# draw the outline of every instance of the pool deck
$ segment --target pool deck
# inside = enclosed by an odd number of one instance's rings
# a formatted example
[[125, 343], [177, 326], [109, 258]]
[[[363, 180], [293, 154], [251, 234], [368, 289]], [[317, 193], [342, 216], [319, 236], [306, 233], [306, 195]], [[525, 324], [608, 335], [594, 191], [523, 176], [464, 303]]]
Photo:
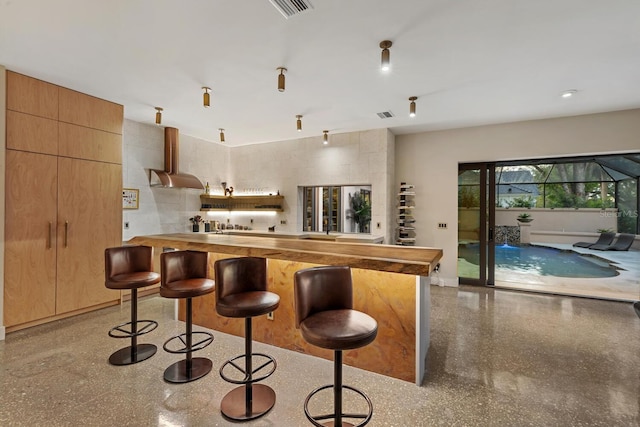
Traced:
[[496, 287], [568, 295], [627, 301], [633, 301], [640, 300], [640, 251], [632, 249], [628, 251], [600, 251], [584, 248], [574, 247], [570, 244], [532, 242], [533, 245], [555, 248], [563, 250], [572, 250], [578, 253], [598, 257], [610, 261], [619, 269], [620, 274], [614, 277], [606, 278], [569, 278], [550, 276], [542, 276], [517, 272], [504, 268], [496, 268]]

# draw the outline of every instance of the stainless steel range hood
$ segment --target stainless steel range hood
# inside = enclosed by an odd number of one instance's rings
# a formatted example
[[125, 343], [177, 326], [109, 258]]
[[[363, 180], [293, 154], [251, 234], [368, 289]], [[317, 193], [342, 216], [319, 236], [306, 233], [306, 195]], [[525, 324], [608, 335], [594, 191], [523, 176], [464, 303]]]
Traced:
[[160, 170], [150, 169], [150, 186], [157, 187], [184, 188], [204, 189], [202, 182], [196, 177], [192, 175], [179, 172], [179, 132], [177, 128], [165, 127], [164, 150], [164, 170]]

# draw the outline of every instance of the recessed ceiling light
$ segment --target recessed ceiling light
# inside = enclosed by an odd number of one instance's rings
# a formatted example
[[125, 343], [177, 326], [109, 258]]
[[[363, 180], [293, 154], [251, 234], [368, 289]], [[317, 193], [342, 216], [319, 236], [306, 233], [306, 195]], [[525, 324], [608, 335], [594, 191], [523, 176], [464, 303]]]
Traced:
[[567, 99], [565, 98], [569, 98], [573, 96], [577, 93], [577, 90], [573, 89], [571, 90], [567, 90], [561, 93], [561, 97]]

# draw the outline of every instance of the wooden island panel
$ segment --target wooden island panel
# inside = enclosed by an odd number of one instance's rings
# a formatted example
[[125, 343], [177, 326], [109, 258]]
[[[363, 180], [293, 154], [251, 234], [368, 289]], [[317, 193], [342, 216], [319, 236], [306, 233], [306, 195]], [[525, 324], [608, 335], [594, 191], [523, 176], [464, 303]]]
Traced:
[[[164, 247], [185, 250], [209, 251], [209, 276], [214, 277], [213, 265], [217, 259], [245, 256], [263, 257], [268, 259], [268, 287], [282, 299], [272, 321], [263, 316], [254, 319], [253, 338], [257, 341], [329, 359], [333, 358], [333, 352], [308, 345], [294, 326], [293, 278], [296, 271], [319, 265], [346, 265], [351, 267], [354, 286], [354, 308], [367, 313], [377, 320], [379, 329], [377, 339], [370, 345], [344, 353], [344, 362], [349, 365], [420, 384], [424, 378], [426, 358], [429, 345], [429, 286], [427, 277], [442, 255], [442, 250], [422, 247], [402, 247], [390, 245], [305, 241], [279, 238], [235, 236], [212, 234], [185, 233], [133, 237], [128, 243], [151, 246], [159, 253]], [[244, 336], [244, 320], [218, 316], [215, 310], [215, 293], [193, 299], [193, 320], [195, 324], [239, 336]], [[184, 320], [184, 302], [180, 301], [179, 319]]]
[[[377, 271], [358, 269], [352, 269], [354, 301], [354, 308], [370, 315], [378, 321], [378, 335], [375, 341], [367, 346], [357, 349], [345, 351], [343, 356], [345, 364], [407, 381], [415, 381], [415, 310], [415, 278], [409, 275], [384, 273]], [[327, 350], [308, 344], [295, 326], [293, 279], [295, 272], [302, 269], [314, 267], [320, 264], [314, 264], [268, 259], [268, 289], [281, 297], [280, 304], [274, 315], [274, 320], [268, 320], [266, 316], [260, 316], [253, 319], [253, 339], [256, 341], [299, 352], [333, 360], [333, 351]], [[215, 309], [215, 293], [193, 299], [193, 323], [204, 327], [242, 337], [244, 336], [244, 320], [219, 316]], [[230, 258], [224, 255], [210, 254], [210, 276], [214, 277], [213, 266], [216, 259]], [[180, 319], [184, 320], [184, 308], [182, 306]]]

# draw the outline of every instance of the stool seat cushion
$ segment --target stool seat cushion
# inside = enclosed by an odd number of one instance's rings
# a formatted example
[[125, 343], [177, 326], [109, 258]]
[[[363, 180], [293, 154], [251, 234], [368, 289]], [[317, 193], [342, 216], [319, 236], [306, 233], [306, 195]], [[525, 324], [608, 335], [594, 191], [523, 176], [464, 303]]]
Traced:
[[338, 310], [329, 310], [316, 313], [303, 320], [300, 324], [301, 333], [304, 339], [311, 344], [323, 348], [335, 350], [345, 350], [359, 348], [365, 346], [374, 341], [377, 334], [377, 322], [370, 316], [357, 310], [347, 309], [340, 309]]
[[215, 284], [214, 280], [203, 278], [193, 278], [191, 279], [179, 280], [163, 284], [160, 288], [160, 294], [162, 297], [173, 298], [193, 298], [213, 292], [215, 288]]
[[134, 289], [149, 286], [158, 283], [160, 280], [160, 274], [152, 271], [141, 271], [139, 272], [134, 272], [114, 275], [108, 278], [105, 283], [105, 287], [112, 289]]
[[266, 314], [278, 308], [279, 304], [280, 298], [277, 294], [267, 291], [249, 291], [228, 295], [216, 301], [216, 312], [222, 316], [236, 318], [244, 318], [257, 316]]

